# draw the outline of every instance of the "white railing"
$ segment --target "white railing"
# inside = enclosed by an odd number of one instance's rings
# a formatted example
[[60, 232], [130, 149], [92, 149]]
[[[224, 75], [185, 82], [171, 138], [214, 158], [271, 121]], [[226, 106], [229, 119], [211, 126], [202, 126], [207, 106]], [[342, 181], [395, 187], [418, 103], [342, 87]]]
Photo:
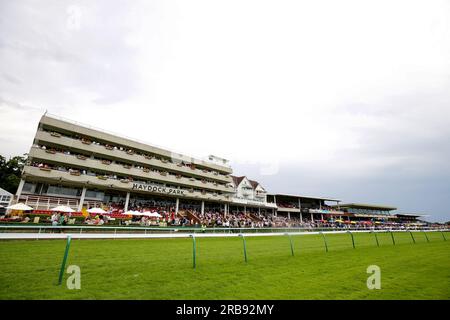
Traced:
[[413, 232], [418, 233], [425, 232], [441, 232], [444, 240], [446, 240], [444, 233], [450, 231], [448, 228], [437, 229], [397, 230], [339, 230], [328, 228], [315, 229], [311, 230], [302, 228], [208, 228], [204, 229], [200, 228], [178, 227], [135, 227], [101, 226], [58, 226], [28, 225], [0, 225], [0, 239], [65, 239], [69, 235], [73, 238], [82, 238], [86, 239], [93, 238], [113, 239], [118, 238], [168, 238], [189, 237], [194, 234], [199, 237], [233, 237], [238, 235], [253, 236], [301, 235], [322, 234], [345, 234], [351, 231], [354, 233], [404, 233]]
[[62, 198], [46, 196], [26, 195], [21, 195], [19, 198], [15, 197], [14, 203], [22, 202], [26, 205], [33, 207], [33, 209], [38, 210], [49, 210], [54, 207], [61, 205], [68, 206], [75, 210], [78, 210], [79, 201], [76, 199]]

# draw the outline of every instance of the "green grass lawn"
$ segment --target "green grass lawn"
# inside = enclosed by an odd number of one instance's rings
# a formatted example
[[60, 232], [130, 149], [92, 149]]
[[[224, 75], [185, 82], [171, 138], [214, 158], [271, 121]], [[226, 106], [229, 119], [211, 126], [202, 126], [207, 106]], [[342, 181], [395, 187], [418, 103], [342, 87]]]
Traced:
[[[444, 241], [440, 233], [429, 232], [427, 243], [424, 233], [414, 234], [417, 244], [413, 244], [409, 233], [395, 233], [395, 247], [389, 234], [378, 234], [380, 247], [377, 247], [373, 234], [355, 234], [356, 249], [352, 248], [351, 238], [349, 234], [326, 235], [330, 252], [325, 252], [323, 238], [319, 235], [306, 235], [292, 236], [296, 255], [292, 257], [287, 236], [255, 237], [247, 238], [248, 263], [244, 263], [242, 238], [197, 238], [197, 269], [192, 269], [192, 239], [102, 240], [72, 240], [67, 266], [78, 265], [81, 269], [81, 290], [68, 290], [64, 281], [62, 286], [56, 285], [65, 247], [65, 240], [0, 241], [0, 299], [450, 299], [450, 241]], [[365, 272], [369, 265], [378, 265], [381, 269], [381, 290], [369, 290], [365, 284], [369, 275]]]

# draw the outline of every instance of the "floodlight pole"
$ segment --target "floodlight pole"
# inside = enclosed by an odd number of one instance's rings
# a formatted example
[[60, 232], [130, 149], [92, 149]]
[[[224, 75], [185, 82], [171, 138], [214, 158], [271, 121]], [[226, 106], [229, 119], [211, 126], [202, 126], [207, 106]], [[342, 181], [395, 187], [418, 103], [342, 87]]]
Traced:
[[423, 231], [426, 238], [427, 242], [430, 242], [428, 237], [425, 231]]
[[194, 235], [190, 235], [191, 239], [192, 237], [193, 243], [193, 267], [195, 270], [196, 266], [196, 240]]
[[67, 260], [70, 247], [71, 240], [71, 236], [69, 234], [67, 237], [67, 241], [64, 255], [60, 271], [59, 275], [58, 284], [59, 286], [60, 284], [61, 286], [64, 273], [65, 267]]
[[412, 231], [409, 231], [414, 244], [416, 243], [416, 242], [413, 235]]
[[291, 251], [292, 256], [294, 256], [294, 250], [292, 241], [291, 237], [289, 233], [285, 233], [288, 237], [289, 238]]
[[247, 262], [247, 255], [246, 246], [246, 242], [245, 238], [243, 234], [240, 234], [237, 236], [242, 237], [243, 241], [244, 257], [246, 264]]
[[318, 232], [321, 234], [324, 240], [324, 241], [326, 252], [328, 252], [328, 247], [326, 238], [322, 231]]
[[352, 235], [351, 231], [346, 231], [351, 235], [352, 245], [355, 250], [355, 245], [353, 233]]

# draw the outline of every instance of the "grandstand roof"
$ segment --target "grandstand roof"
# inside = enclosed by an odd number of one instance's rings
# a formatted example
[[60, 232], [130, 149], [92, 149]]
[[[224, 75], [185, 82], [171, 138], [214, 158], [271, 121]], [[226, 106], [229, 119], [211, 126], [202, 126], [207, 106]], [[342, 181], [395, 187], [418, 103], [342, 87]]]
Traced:
[[13, 194], [9, 192], [4, 189], [0, 188], [0, 195], [3, 195], [12, 196]]
[[249, 179], [245, 176], [241, 176], [239, 177], [231, 175], [231, 179], [232, 178], [235, 185], [237, 186], [241, 183], [243, 179], [247, 178], [247, 179], [251, 185], [253, 189], [256, 189], [259, 184], [260, 186], [260, 183], [254, 180], [251, 180]]
[[253, 188], [256, 188], [257, 187], [259, 183], [257, 181], [251, 180], [249, 178], [249, 181]]
[[329, 198], [319, 197], [305, 196], [301, 195], [285, 194], [269, 194], [269, 196], [275, 196], [290, 197], [299, 198], [310, 199], [321, 200], [328, 201], [339, 202], [342, 200]]
[[407, 213], [396, 213], [396, 216], [401, 216], [416, 217], [426, 217], [430, 215], [427, 215], [419, 214]]
[[238, 186], [245, 177], [246, 176], [241, 176], [239, 177], [231, 175], [232, 178], [235, 185]]
[[396, 210], [397, 208], [395, 207], [383, 205], [361, 204], [363, 203], [348, 203], [344, 204], [340, 204], [339, 207], [342, 208], [351, 208], [366, 209], [370, 209], [389, 210]]

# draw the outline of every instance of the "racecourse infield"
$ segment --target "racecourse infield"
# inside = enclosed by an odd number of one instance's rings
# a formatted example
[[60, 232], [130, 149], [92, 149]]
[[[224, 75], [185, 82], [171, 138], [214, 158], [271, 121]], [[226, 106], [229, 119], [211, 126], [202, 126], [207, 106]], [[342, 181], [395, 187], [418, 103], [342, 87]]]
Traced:
[[[322, 234], [291, 235], [294, 256], [291, 251], [289, 236], [246, 237], [247, 263], [244, 259], [243, 238], [237, 237], [196, 238], [196, 269], [193, 268], [193, 244], [190, 238], [72, 240], [68, 256], [67, 266], [75, 265], [80, 268], [81, 289], [69, 290], [65, 282], [69, 274], [65, 274], [63, 284], [58, 286], [58, 277], [66, 245], [66, 240], [0, 240], [0, 299], [450, 299], [450, 246], [449, 235], [438, 232], [416, 233], [400, 232], [394, 234], [394, 245], [390, 233], [377, 233], [377, 240], [372, 233], [354, 233], [354, 248], [349, 234], [326, 234], [327, 252]], [[381, 275], [381, 289], [368, 289], [366, 282], [368, 277], [367, 268], [372, 265], [380, 266]]]

